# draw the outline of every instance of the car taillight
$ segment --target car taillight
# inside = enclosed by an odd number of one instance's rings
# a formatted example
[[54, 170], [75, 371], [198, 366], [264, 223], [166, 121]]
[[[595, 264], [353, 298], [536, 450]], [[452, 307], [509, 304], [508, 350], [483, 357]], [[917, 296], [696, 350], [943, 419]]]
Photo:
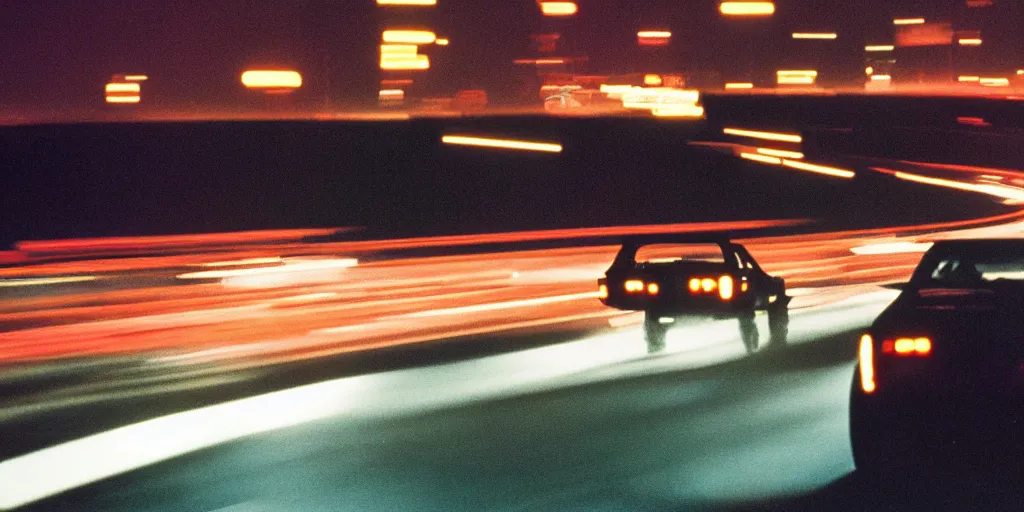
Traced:
[[[721, 275], [716, 278], [708, 277], [694, 277], [689, 279], [688, 284], [689, 291], [692, 295], [717, 293], [721, 300], [730, 300], [734, 297], [735, 291], [735, 283], [733, 277], [729, 275]], [[746, 283], [743, 283], [744, 291], [746, 290]]]
[[722, 300], [730, 300], [733, 296], [733, 280], [731, 276], [727, 275], [722, 275], [718, 281], [718, 286], [719, 294]]
[[598, 294], [598, 298], [603, 299], [609, 298], [608, 297], [608, 289], [606, 285], [602, 284], [599, 287]]
[[657, 295], [660, 291], [660, 284], [653, 282], [646, 283], [642, 280], [634, 279], [624, 281], [624, 288], [627, 293], [645, 293], [645, 289], [648, 295]]
[[859, 358], [860, 378], [862, 390], [866, 393], [872, 393], [876, 390], [873, 354], [873, 342], [872, 338], [869, 334], [865, 334], [861, 337], [858, 352]]
[[884, 340], [882, 344], [882, 353], [900, 356], [926, 356], [930, 354], [932, 349], [932, 343], [930, 339], [926, 337], [918, 337], [914, 338], [906, 337], [903, 337], [894, 339]]

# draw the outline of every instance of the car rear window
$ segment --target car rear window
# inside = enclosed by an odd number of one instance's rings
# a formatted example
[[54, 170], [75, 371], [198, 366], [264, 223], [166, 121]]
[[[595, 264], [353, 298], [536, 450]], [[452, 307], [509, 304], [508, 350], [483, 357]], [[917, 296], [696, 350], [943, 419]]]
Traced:
[[1024, 254], [1006, 252], [1002, 251], [986, 251], [984, 252], [967, 252], [947, 254], [939, 258], [932, 264], [928, 274], [931, 284], [947, 287], [972, 287], [1003, 280], [1012, 281], [1024, 281]]
[[635, 259], [636, 263], [665, 263], [679, 261], [695, 261], [717, 263], [724, 263], [725, 259], [721, 247], [715, 244], [651, 244], [640, 247], [636, 254]]

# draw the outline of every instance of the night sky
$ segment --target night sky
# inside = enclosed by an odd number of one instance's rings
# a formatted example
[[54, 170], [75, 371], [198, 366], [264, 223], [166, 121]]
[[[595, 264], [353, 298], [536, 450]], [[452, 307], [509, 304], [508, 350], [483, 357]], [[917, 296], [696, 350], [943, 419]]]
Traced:
[[[380, 75], [376, 68], [378, 31], [389, 22], [371, 0], [291, 0], [284, 2], [245, 0], [201, 0], [185, 2], [126, 0], [48, 0], [37, 2], [7, 2], [0, 19], [0, 108], [58, 110], [94, 106], [101, 102], [103, 85], [114, 72], [142, 72], [152, 76], [144, 91], [145, 105], [200, 109], [238, 105], [252, 100], [237, 82], [240, 72], [249, 66], [284, 66], [300, 70], [304, 76], [303, 101], [333, 101], [336, 105], [373, 100]], [[890, 0], [778, 0], [776, 15], [769, 20], [724, 20], [718, 17], [715, 0], [579, 0], [580, 13], [568, 22], [541, 18], [535, 2], [527, 0], [441, 0], [418, 21], [452, 40], [449, 48], [430, 48], [433, 67], [420, 82], [431, 92], [451, 94], [455, 89], [484, 88], [498, 98], [516, 96], [514, 57], [530, 56], [529, 33], [550, 30], [563, 32], [566, 44], [590, 59], [582, 72], [602, 73], [673, 70], [720, 72], [724, 80], [781, 66], [813, 65], [830, 68], [833, 75], [854, 74], [862, 68], [864, 39], [891, 37], [891, 17], [905, 15], [944, 17], [986, 28], [986, 46], [973, 63], [1015, 66], [1012, 55], [1022, 55], [1021, 37], [1010, 28], [1023, 20], [1019, 2], [996, 0], [995, 8], [966, 10], [962, 1]], [[786, 37], [792, 30], [828, 30], [840, 32], [840, 39], [819, 50], [809, 50]], [[672, 46], [656, 50], [637, 48], [635, 30], [653, 27], [673, 30]]]

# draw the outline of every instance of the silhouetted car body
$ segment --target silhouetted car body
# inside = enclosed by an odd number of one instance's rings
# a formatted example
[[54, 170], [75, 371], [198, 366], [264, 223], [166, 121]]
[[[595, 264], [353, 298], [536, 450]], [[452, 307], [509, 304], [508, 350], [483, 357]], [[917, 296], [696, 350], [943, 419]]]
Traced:
[[[665, 333], [676, 318], [699, 316], [718, 318], [739, 318], [744, 343], [751, 352], [757, 348], [758, 335], [753, 316], [757, 310], [768, 310], [773, 339], [784, 338], [788, 320], [788, 300], [783, 279], [766, 274], [745, 248], [724, 238], [704, 238], [687, 235], [651, 235], [627, 238], [605, 276], [598, 281], [600, 298], [604, 304], [618, 309], [645, 311], [644, 332], [650, 352], [663, 349]], [[670, 246], [664, 250], [701, 246], [711, 249], [697, 259], [689, 259], [683, 256], [637, 261], [638, 250], [652, 246]]]
[[860, 341], [858, 362], [851, 391], [850, 416], [851, 441], [856, 467], [870, 472], [909, 466], [927, 467], [937, 463], [979, 462], [990, 469], [1002, 470], [1002, 455], [1015, 454], [1008, 463], [1019, 467], [1024, 429], [1024, 240], [968, 240], [938, 242], [928, 251], [897, 299], [881, 314]]

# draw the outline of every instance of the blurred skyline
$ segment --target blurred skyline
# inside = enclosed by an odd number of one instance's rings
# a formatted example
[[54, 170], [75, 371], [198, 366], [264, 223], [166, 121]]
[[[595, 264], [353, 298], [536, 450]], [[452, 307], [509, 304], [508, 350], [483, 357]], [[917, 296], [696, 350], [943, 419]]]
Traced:
[[[724, 80], [754, 79], [781, 67], [812, 66], [825, 69], [823, 81], [855, 81], [863, 74], [865, 44], [891, 43], [893, 17], [913, 16], [952, 21], [955, 29], [981, 30], [985, 44], [950, 62], [956, 67], [994, 68], [1024, 67], [1024, 45], [1014, 29], [1024, 11], [1017, 1], [997, 0], [990, 7], [966, 8], [967, 0], [859, 0], [851, 3], [828, 0], [779, 0], [773, 17], [757, 19], [722, 18], [717, 11], [718, 0], [676, 1], [579, 0], [579, 14], [570, 18], [542, 18], [535, 1], [484, 2], [471, 0], [441, 0], [432, 8], [380, 8], [372, 1], [305, 0], [285, 3], [233, 0], [187, 2], [111, 0], [100, 3], [53, 0], [9, 7], [0, 19], [0, 37], [6, 50], [0, 64], [0, 108], [102, 108], [102, 86], [115, 73], [146, 73], [151, 77], [142, 94], [145, 106], [196, 109], [242, 106], [261, 100], [239, 85], [240, 72], [250, 67], [285, 67], [301, 71], [305, 84], [293, 101], [313, 105], [373, 104], [382, 74], [377, 67], [377, 47], [383, 27], [417, 23], [451, 39], [451, 46], [430, 48], [432, 69], [416, 76], [424, 92], [450, 95], [458, 89], [481, 88], [500, 102], [523, 98], [522, 66], [512, 64], [514, 58], [531, 56], [530, 33], [559, 32], [563, 36], [559, 53], [585, 56], [587, 61], [574, 70], [579, 73], [602, 74], [675, 71], [696, 74], [717, 74]], [[636, 31], [647, 27], [672, 30], [672, 40], [667, 47], [647, 48], [637, 46]], [[826, 31], [839, 33], [835, 41], [794, 41], [788, 36], [795, 31]]]

